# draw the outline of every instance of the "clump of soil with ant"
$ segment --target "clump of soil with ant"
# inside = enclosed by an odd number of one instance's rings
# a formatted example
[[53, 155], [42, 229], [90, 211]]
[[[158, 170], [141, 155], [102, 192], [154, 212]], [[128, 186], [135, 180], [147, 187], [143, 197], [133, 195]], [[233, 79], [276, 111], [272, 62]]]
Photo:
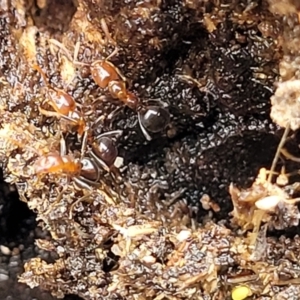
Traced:
[[[20, 1], [2, 6], [0, 20], [0, 54], [1, 98], [0, 151], [3, 173], [1, 193], [1, 235], [0, 256], [3, 263], [0, 273], [2, 298], [27, 299], [34, 297], [46, 299], [179, 299], [245, 299], [248, 295], [252, 299], [284, 299], [299, 295], [298, 274], [299, 241], [297, 226], [300, 218], [298, 208], [298, 135], [297, 102], [298, 58], [299, 24], [298, 7], [289, 2], [267, 1], [210, 2], [204, 1], [100, 1], [81, 0], [77, 1], [38, 1], [26, 4]], [[287, 98], [283, 103], [282, 92]]]

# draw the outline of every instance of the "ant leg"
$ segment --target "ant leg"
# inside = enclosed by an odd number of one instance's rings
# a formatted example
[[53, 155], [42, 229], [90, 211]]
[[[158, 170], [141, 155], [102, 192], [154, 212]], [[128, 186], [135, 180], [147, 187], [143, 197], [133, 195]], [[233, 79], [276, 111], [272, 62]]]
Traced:
[[100, 127], [102, 123], [103, 124], [104, 119], [105, 121], [105, 117], [106, 116], [103, 115], [99, 116], [93, 124], [92, 127], [93, 129], [99, 127], [100, 124]]
[[[75, 54], [76, 52], [76, 58], [77, 56], [79, 51], [78, 47], [78, 43], [76, 43], [75, 47], [74, 58], [62, 43], [54, 39], [49, 39], [49, 42], [56, 46], [63, 51], [65, 55], [68, 59], [68, 60], [72, 62], [76, 65], [86, 66], [90, 66], [88, 64], [84, 63], [74, 60]], [[80, 47], [80, 44], [79, 45]]]
[[283, 148], [280, 151], [283, 156], [287, 159], [291, 160], [295, 162], [299, 162], [298, 163], [300, 162], [300, 158], [297, 157], [289, 153], [287, 149]]
[[79, 53], [80, 47], [80, 43], [78, 40], [75, 45], [74, 53], [73, 56], [73, 60], [74, 62], [78, 62], [77, 59]]
[[202, 85], [199, 81], [189, 75], [178, 75], [175, 77], [177, 77], [183, 81], [189, 84], [193, 84], [198, 88], [200, 92], [203, 92], [210, 95], [215, 99], [217, 96], [217, 95], [213, 93], [210, 89], [211, 86], [212, 88], [212, 82], [209, 81], [205, 84], [207, 85]]
[[87, 146], [88, 140], [88, 130], [86, 130], [83, 135], [82, 143], [81, 148], [81, 160], [83, 159], [85, 151]]
[[40, 113], [48, 117], [55, 117], [59, 119], [62, 119], [67, 120], [67, 121], [79, 126], [78, 133], [80, 138], [81, 138], [85, 131], [86, 127], [85, 122], [82, 120], [75, 119], [69, 116], [63, 115], [59, 113], [54, 111], [50, 111], [43, 109], [39, 107], [39, 109]]
[[82, 179], [78, 177], [75, 177], [71, 180], [73, 180], [74, 186], [76, 189], [81, 191], [84, 190], [92, 191], [93, 189], [98, 187], [99, 185], [100, 187], [100, 183], [97, 183], [97, 185], [94, 181], [90, 181], [86, 179], [82, 180]]
[[171, 106], [168, 103], [164, 102], [159, 98], [152, 98], [154, 99], [149, 99], [141, 101], [144, 103], [142, 104], [144, 107], [151, 106], [158, 106], [163, 108], [166, 109], [167, 109]]
[[285, 142], [289, 133], [290, 129], [290, 125], [287, 125], [284, 132], [280, 142], [277, 148], [276, 154], [275, 154], [270, 171], [270, 173], [267, 179], [268, 182], [270, 182], [272, 181], [272, 177], [278, 160], [280, 153]]
[[152, 139], [152, 138], [149, 134], [144, 127], [142, 123], [141, 116], [140, 112], [138, 112], [138, 119], [141, 130], [143, 134], [147, 141], [151, 141]]
[[300, 202], [300, 198], [294, 198], [296, 199], [292, 199], [286, 200], [288, 199], [283, 199], [284, 202], [288, 204], [295, 204], [299, 202]]
[[81, 139], [86, 130], [88, 129], [84, 120], [82, 116], [78, 115], [77, 112], [74, 112], [68, 115], [68, 116], [60, 114], [57, 116], [60, 117], [62, 119], [74, 124], [74, 126], [77, 126], [77, 129], [78, 137]]
[[282, 186], [283, 187], [287, 185], [289, 181], [289, 178], [287, 178], [291, 175], [287, 173], [286, 172], [284, 164], [281, 168], [281, 170], [276, 179], [276, 183], [278, 186]]
[[80, 48], [80, 43], [78, 40], [75, 45], [73, 56], [72, 60], [71, 61], [76, 65], [89, 66], [88, 64], [80, 62], [77, 59], [79, 54]]
[[119, 136], [124, 132], [121, 130], [113, 130], [115, 131], [111, 131], [103, 133], [96, 137], [95, 140], [97, 140], [103, 137], [114, 136]]
[[[75, 107], [75, 104], [74, 107], [69, 107], [67, 111], [64, 111], [64, 114], [63, 112], [58, 112], [62, 110], [56, 105], [56, 104], [54, 100], [50, 99], [45, 99], [43, 103], [46, 103], [51, 106], [54, 110], [56, 112], [62, 115], [66, 114], [65, 113], [69, 113], [71, 110], [71, 112], [74, 111]], [[63, 93], [61, 94], [65, 93], [63, 90], [52, 88], [57, 94], [60, 91]], [[73, 105], [73, 103], [69, 103], [71, 102], [67, 103]], [[50, 97], [51, 99], [51, 94]]]
[[192, 83], [196, 85], [199, 89], [199, 90], [203, 90], [201, 89], [205, 88], [201, 83], [194, 78], [189, 75], [179, 74], [175, 76], [177, 77], [183, 81], [190, 84]]
[[[109, 172], [110, 175], [112, 179], [116, 184], [121, 183], [122, 179], [122, 177], [119, 169], [113, 165], [113, 166], [110, 167]], [[117, 185], [116, 187], [118, 188], [119, 186]], [[120, 194], [119, 190], [118, 193]]]
[[63, 116], [60, 114], [54, 111], [49, 111], [44, 109], [40, 107], [38, 108], [40, 112], [40, 113], [48, 117], [55, 117], [59, 118], [64, 117], [66, 116]]
[[53, 45], [57, 47], [62, 50], [67, 58], [71, 61], [73, 61], [72, 57], [70, 53], [63, 44], [55, 39], [49, 39], [49, 42]]
[[61, 133], [60, 146], [60, 154], [61, 156], [65, 156], [67, 153], [67, 149], [66, 142], [63, 136], [62, 135]]
[[57, 196], [54, 202], [50, 204], [49, 208], [42, 214], [45, 215], [45, 216], [49, 214], [52, 209], [59, 203], [60, 203], [64, 193], [67, 189], [68, 187], [69, 186], [65, 185], [60, 192], [58, 188], [56, 188], [57, 194]]
[[77, 200], [73, 203], [71, 204], [70, 209], [69, 215], [69, 219], [72, 219], [73, 209], [74, 211], [75, 206], [79, 203], [84, 201], [90, 197], [92, 193], [90, 192], [87, 193], [87, 194]]
[[118, 51], [119, 51], [117, 47], [116, 47], [111, 54], [110, 54], [104, 59], [107, 60], [108, 60], [116, 55], [117, 55]]
[[110, 123], [111, 125], [114, 121], [114, 120], [118, 114], [120, 112], [124, 110], [125, 108], [125, 106], [119, 106], [108, 115], [105, 121], [107, 122], [108, 120]]
[[66, 120], [75, 124], [75, 125], [78, 124], [78, 120], [75, 119], [69, 116], [58, 114], [60, 118], [62, 118]]

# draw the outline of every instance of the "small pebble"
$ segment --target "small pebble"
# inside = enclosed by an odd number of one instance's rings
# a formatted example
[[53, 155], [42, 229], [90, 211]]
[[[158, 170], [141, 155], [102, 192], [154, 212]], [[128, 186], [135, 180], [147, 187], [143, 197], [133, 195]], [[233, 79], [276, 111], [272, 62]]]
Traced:
[[10, 249], [7, 247], [3, 245], [0, 245], [0, 250], [2, 254], [6, 255], [10, 255], [11, 253]]

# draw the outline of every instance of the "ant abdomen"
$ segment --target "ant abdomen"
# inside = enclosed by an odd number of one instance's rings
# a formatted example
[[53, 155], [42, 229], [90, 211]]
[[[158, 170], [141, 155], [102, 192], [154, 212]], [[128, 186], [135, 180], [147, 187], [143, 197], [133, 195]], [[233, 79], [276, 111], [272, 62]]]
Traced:
[[97, 182], [99, 179], [100, 174], [99, 169], [95, 162], [91, 159], [87, 157], [85, 157], [80, 161], [81, 163], [81, 170], [80, 175], [89, 181], [93, 182]]
[[157, 133], [163, 131], [169, 123], [170, 121], [170, 115], [168, 111], [164, 108], [159, 106], [146, 106], [145, 109], [139, 112], [139, 118], [141, 126], [142, 127], [147, 131], [151, 132], [152, 133]]
[[118, 155], [118, 151], [117, 148], [114, 143], [113, 140], [107, 137], [102, 137], [96, 141], [92, 144], [92, 148], [91, 155], [97, 163], [106, 169], [110, 169], [113, 166], [116, 159]]

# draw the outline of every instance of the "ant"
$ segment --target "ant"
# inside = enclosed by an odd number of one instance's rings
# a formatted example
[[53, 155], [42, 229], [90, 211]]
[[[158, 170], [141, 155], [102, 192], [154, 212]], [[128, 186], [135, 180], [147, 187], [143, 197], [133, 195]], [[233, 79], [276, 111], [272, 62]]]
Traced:
[[76, 185], [81, 188], [91, 189], [91, 186], [98, 186], [100, 182], [101, 168], [109, 172], [113, 172], [115, 175], [119, 175], [117, 168], [114, 164], [118, 156], [118, 151], [111, 137], [120, 135], [123, 132], [119, 131], [113, 131], [102, 134], [95, 139], [87, 156], [76, 159], [71, 155], [66, 153], [65, 141], [61, 139], [61, 153], [55, 152], [51, 152], [42, 156], [35, 162], [34, 167], [35, 172], [37, 175], [51, 173], [65, 173], [73, 177], [73, 179]]
[[[133, 93], [129, 91], [126, 86], [126, 79], [115, 65], [108, 60], [117, 54], [118, 50], [117, 47], [107, 58], [97, 60], [90, 64], [79, 62], [74, 59], [70, 54], [66, 48], [62, 44], [57, 41], [53, 41], [55, 45], [61, 48], [65, 53], [68, 59], [72, 60], [76, 64], [89, 67], [91, 76], [95, 83], [102, 89], [107, 89], [112, 97], [121, 101], [124, 105], [137, 112], [139, 124], [143, 134], [149, 142], [152, 138], [149, 133], [158, 133], [164, 130], [170, 122], [170, 114], [165, 108], [157, 105], [153, 105], [147, 106], [142, 104], [139, 98]], [[78, 48], [76, 44], [76, 52], [78, 52]]]
[[116, 50], [105, 59], [93, 62], [90, 67], [91, 71], [91, 75], [96, 84], [101, 88], [107, 88], [112, 97], [121, 101], [129, 108], [137, 112], [140, 127], [146, 139], [150, 141], [152, 139], [149, 133], [158, 133], [166, 128], [170, 121], [170, 116], [168, 111], [163, 107], [154, 105], [148, 106], [141, 105], [139, 98], [131, 92], [127, 90], [125, 77], [121, 73], [117, 67], [107, 60], [115, 55], [117, 50]]
[[61, 172], [73, 175], [79, 174], [81, 170], [81, 167], [78, 161], [74, 160], [72, 156], [70, 155], [62, 155], [57, 152], [51, 152], [42, 156], [36, 161], [34, 165], [34, 169], [36, 174], [57, 173]]
[[77, 132], [81, 138], [86, 128], [86, 125], [82, 113], [76, 110], [76, 103], [73, 97], [61, 89], [56, 88], [51, 86], [47, 80], [46, 75], [43, 71], [38, 65], [34, 65], [33, 68], [40, 73], [46, 86], [52, 92], [49, 92], [50, 99], [46, 100], [50, 106], [55, 110], [53, 111], [49, 111], [39, 107], [39, 111], [44, 115], [50, 117], [54, 117], [61, 118], [73, 124], [77, 127]]

